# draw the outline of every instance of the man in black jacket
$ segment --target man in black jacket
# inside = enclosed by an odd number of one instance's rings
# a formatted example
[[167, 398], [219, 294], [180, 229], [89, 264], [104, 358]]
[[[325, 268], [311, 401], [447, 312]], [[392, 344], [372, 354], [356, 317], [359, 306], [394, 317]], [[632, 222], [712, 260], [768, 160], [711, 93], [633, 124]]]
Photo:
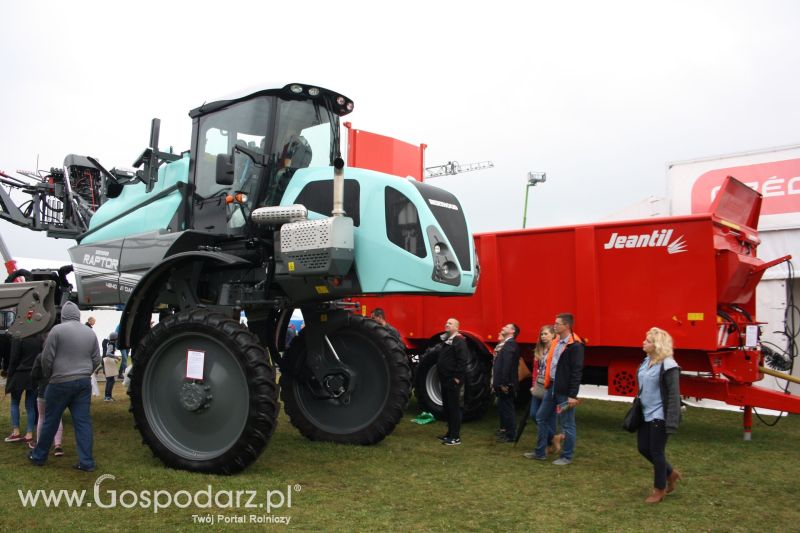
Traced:
[[511, 443], [515, 441], [516, 431], [516, 424], [514, 412], [514, 401], [516, 389], [518, 385], [518, 373], [519, 349], [516, 339], [520, 330], [516, 324], [510, 323], [502, 327], [497, 337], [501, 340], [495, 348], [495, 357], [493, 365], [492, 387], [497, 397], [497, 403], [500, 420], [500, 428], [497, 433], [499, 442]]
[[450, 317], [445, 324], [445, 332], [442, 336], [442, 343], [436, 348], [439, 353], [437, 366], [441, 387], [443, 406], [448, 425], [448, 432], [440, 437], [442, 444], [450, 446], [461, 444], [460, 433], [461, 422], [460, 389], [465, 379], [468, 354], [465, 338], [457, 331], [460, 325], [458, 320]]
[[557, 337], [552, 341], [546, 360], [545, 386], [546, 392], [536, 417], [538, 428], [537, 445], [533, 459], [546, 460], [546, 450], [549, 431], [548, 424], [554, 410], [560, 410], [559, 418], [565, 438], [560, 458], [552, 462], [556, 465], [569, 465], [572, 461], [576, 439], [575, 407], [578, 403], [577, 397], [582, 377], [584, 354], [584, 345], [581, 339], [573, 332], [574, 318], [571, 313], [561, 313], [556, 316], [554, 327]]

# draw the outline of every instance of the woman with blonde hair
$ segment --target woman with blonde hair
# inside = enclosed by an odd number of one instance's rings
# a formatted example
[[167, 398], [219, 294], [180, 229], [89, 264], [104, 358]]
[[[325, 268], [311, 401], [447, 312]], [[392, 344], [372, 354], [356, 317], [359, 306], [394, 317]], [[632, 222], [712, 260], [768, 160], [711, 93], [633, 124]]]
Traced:
[[[541, 378], [542, 384], [545, 374], [547, 354], [551, 343], [555, 338], [555, 330], [553, 325], [545, 325], [540, 330], [539, 339], [534, 348], [534, 357], [531, 390], [532, 398], [531, 396], [530, 416], [535, 422], [538, 410], [542, 402], [541, 398], [536, 398], [533, 394], [537, 382], [537, 378]], [[549, 423], [550, 426], [548, 436], [548, 453], [560, 453], [561, 449], [561, 445], [564, 439], [563, 433], [556, 435], [556, 414], [554, 410]], [[528, 452], [523, 455], [528, 458], [534, 458], [535, 452]]]
[[639, 395], [643, 416], [643, 422], [638, 430], [637, 436], [638, 452], [653, 464], [654, 476], [653, 492], [644, 502], [649, 503], [659, 503], [668, 494], [674, 491], [677, 481], [681, 479], [681, 474], [666, 461], [665, 450], [668, 435], [676, 433], [680, 420], [680, 397], [679, 382], [680, 368], [673, 357], [673, 341], [670, 335], [662, 329], [653, 327], [646, 334], [643, 344], [643, 350], [647, 355], [638, 370]]

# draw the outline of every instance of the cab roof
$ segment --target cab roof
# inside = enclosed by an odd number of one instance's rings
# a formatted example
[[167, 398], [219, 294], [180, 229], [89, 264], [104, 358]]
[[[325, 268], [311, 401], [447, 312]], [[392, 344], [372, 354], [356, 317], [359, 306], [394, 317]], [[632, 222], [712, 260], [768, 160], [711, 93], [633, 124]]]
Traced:
[[339, 93], [317, 86], [298, 83], [292, 83], [278, 89], [266, 89], [256, 91], [241, 97], [205, 103], [189, 112], [189, 116], [193, 119], [219, 110], [239, 102], [262, 96], [279, 96], [284, 99], [303, 100], [320, 100], [324, 102], [325, 106], [338, 115], [343, 116], [353, 111], [353, 101]]

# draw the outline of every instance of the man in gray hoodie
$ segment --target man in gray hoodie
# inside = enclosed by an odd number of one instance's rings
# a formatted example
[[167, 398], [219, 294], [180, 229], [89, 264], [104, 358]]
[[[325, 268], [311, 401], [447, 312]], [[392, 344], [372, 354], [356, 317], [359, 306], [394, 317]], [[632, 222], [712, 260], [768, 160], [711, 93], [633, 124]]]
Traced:
[[91, 374], [102, 362], [98, 341], [92, 329], [85, 327], [80, 321], [80, 311], [74, 303], [68, 301], [61, 309], [61, 323], [52, 328], [47, 336], [41, 356], [43, 378], [50, 379], [45, 394], [46, 411], [44, 424], [35, 449], [28, 455], [29, 461], [38, 466], [42, 466], [45, 462], [60, 421], [64, 411], [69, 408], [74, 426], [79, 462], [74, 466], [79, 470], [91, 472], [96, 468], [92, 453], [93, 443], [92, 425], [90, 412], [91, 392]]

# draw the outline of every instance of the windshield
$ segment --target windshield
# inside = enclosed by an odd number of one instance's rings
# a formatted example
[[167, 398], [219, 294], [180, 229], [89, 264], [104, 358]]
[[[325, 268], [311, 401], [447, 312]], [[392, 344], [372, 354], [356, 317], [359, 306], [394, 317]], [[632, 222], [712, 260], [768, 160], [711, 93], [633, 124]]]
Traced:
[[[197, 202], [204, 203], [222, 196], [233, 195], [242, 201], [227, 203], [227, 224], [229, 228], [244, 227], [251, 211], [256, 207], [278, 204], [296, 169], [312, 166], [332, 166], [338, 139], [338, 117], [314, 100], [289, 100], [272, 96], [262, 96], [237, 103], [200, 118], [199, 124], [195, 179]], [[233, 185], [216, 184], [217, 157], [221, 155], [233, 156]]]
[[278, 109], [277, 132], [272, 155], [276, 162], [276, 174], [274, 179], [269, 180], [263, 205], [278, 205], [291, 178], [297, 169], [309, 167], [331, 166], [334, 160], [338, 133], [338, 117], [314, 101], [302, 100], [286, 100], [278, 97]]

